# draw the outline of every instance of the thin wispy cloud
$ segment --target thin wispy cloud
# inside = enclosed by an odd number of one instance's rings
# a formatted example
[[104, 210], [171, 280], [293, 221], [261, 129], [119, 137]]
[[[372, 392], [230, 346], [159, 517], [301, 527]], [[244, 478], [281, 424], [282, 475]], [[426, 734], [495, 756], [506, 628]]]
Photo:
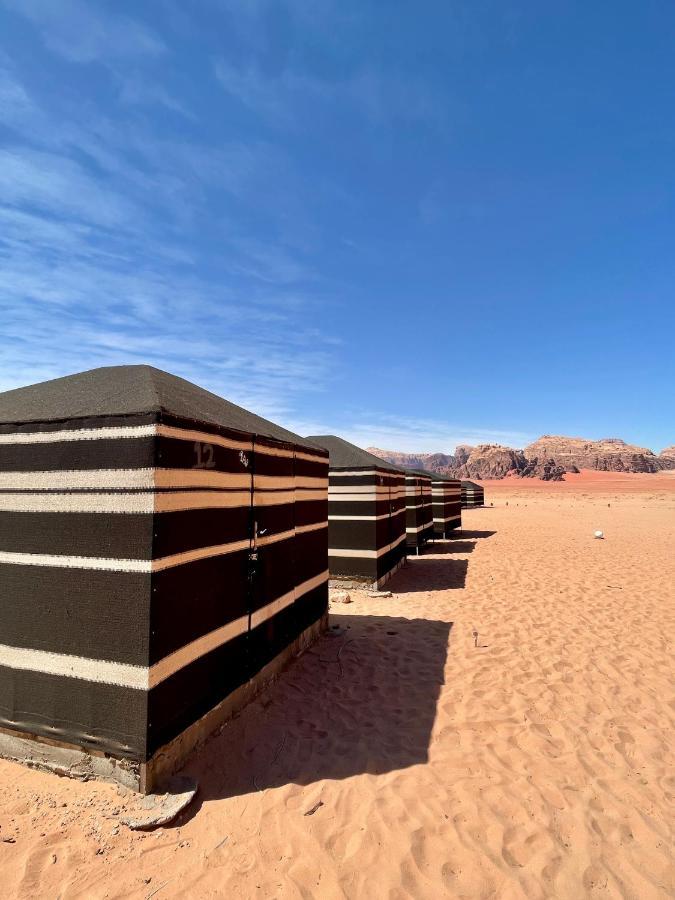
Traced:
[[156, 57], [166, 52], [166, 45], [153, 30], [136, 20], [118, 13], [100, 4], [93, 4], [78, 0], [2, 0], [2, 5], [30, 21], [38, 30], [46, 46], [52, 51], [70, 62], [79, 63], [103, 62], [114, 63], [131, 59]]
[[430, 89], [421, 82], [411, 79], [400, 79], [394, 72], [385, 75], [366, 65], [340, 78], [320, 78], [305, 71], [301, 73], [289, 67], [268, 74], [254, 61], [239, 65], [220, 57], [214, 63], [214, 74], [225, 92], [230, 98], [247, 108], [267, 124], [289, 128], [305, 127], [311, 121], [310, 110], [340, 109], [372, 126], [390, 126], [398, 122], [417, 122], [443, 129], [447, 126], [444, 107]]
[[[103, 116], [91, 117], [72, 111], [64, 122], [59, 110], [49, 110], [33, 97], [11, 69], [3, 69], [0, 80], [0, 103], [12, 136], [0, 151], [0, 308], [3, 340], [0, 344], [0, 388], [6, 389], [99, 365], [149, 363], [178, 373], [261, 413], [283, 420], [299, 395], [321, 390], [332, 366], [334, 341], [303, 321], [312, 302], [312, 273], [304, 261], [280, 239], [248, 235], [225, 216], [215, 222], [208, 209], [214, 190], [230, 197], [239, 210], [251, 207], [257, 217], [264, 215], [272, 193], [268, 181], [284, 166], [278, 154], [257, 143], [212, 146], [150, 133], [142, 122], [129, 121], [125, 129]], [[203, 245], [182, 239], [206, 215], [211, 231]]]
[[444, 420], [385, 415], [374, 411], [369, 412], [354, 410], [330, 418], [293, 420], [291, 425], [302, 434], [336, 434], [361, 447], [375, 447], [409, 453], [453, 453], [457, 445], [499, 444], [511, 447], [521, 448], [535, 439], [536, 435], [523, 432], [493, 429], [488, 426], [466, 425]]

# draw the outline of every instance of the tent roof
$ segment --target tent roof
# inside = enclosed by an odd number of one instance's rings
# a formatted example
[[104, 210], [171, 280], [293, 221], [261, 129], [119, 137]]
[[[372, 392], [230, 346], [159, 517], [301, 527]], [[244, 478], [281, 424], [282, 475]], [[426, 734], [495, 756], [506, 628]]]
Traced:
[[482, 489], [482, 487], [476, 483], [472, 481], [468, 480], [462, 480], [462, 486], [466, 486], [465, 487], [469, 486], [477, 488]]
[[335, 435], [311, 435], [307, 440], [329, 451], [329, 467], [337, 469], [377, 468], [381, 470], [401, 474], [403, 470]]
[[147, 365], [129, 365], [100, 368], [0, 393], [0, 424], [23, 424], [33, 422], [57, 422], [62, 420], [121, 416], [163, 412], [191, 420], [293, 443], [311, 446], [305, 439], [218, 396], [179, 377]]
[[424, 475], [425, 474], [430, 477], [435, 481], [450, 481], [457, 482], [460, 480], [451, 476], [441, 473], [432, 472], [427, 470], [422, 470]]
[[427, 478], [434, 478], [432, 473], [422, 469], [407, 468], [404, 470], [406, 475], [426, 477]]

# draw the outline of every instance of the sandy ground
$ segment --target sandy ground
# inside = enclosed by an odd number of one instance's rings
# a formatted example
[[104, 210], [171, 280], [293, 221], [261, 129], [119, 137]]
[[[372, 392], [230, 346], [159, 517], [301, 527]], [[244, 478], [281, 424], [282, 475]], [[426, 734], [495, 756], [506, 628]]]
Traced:
[[[279, 682], [214, 738], [186, 768], [200, 780], [199, 798], [174, 826], [143, 836], [119, 826], [119, 811], [130, 802], [112, 786], [76, 783], [0, 761], [0, 879], [2, 897], [96, 898], [113, 897], [438, 898], [650, 898], [675, 896], [672, 848], [675, 795], [673, 665], [669, 642], [675, 616], [675, 479], [658, 476], [649, 481], [585, 478], [560, 486], [529, 482], [486, 484], [488, 508], [464, 513], [464, 533], [411, 562], [393, 581], [394, 598], [375, 600], [353, 593], [354, 603], [332, 608], [332, 632], [289, 668]], [[605, 531], [605, 541], [592, 539], [597, 527]]]

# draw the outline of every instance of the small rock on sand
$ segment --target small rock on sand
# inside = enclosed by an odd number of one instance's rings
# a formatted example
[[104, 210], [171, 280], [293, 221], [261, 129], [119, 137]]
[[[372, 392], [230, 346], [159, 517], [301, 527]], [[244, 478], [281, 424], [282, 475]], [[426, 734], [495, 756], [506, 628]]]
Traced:
[[347, 604], [352, 602], [351, 595], [346, 591], [342, 590], [339, 590], [331, 592], [330, 599], [336, 603], [340, 603]]
[[139, 815], [130, 814], [122, 818], [120, 822], [133, 830], [148, 830], [159, 827], [172, 821], [183, 810], [190, 804], [197, 792], [198, 786], [195, 781], [185, 776], [174, 776], [167, 784], [167, 793], [149, 795], [141, 800]]

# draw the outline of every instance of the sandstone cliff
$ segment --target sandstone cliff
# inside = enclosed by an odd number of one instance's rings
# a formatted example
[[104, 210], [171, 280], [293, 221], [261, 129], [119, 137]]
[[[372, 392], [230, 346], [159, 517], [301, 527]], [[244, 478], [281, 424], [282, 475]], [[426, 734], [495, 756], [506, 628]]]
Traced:
[[675, 469], [675, 444], [662, 450], [658, 455], [658, 459], [662, 469]]
[[368, 447], [366, 451], [394, 465], [404, 468], [411, 468], [426, 469], [430, 471], [443, 471], [446, 467], [454, 465], [454, 456], [442, 453], [412, 454], [408, 454], [397, 451], [384, 450], [376, 447]]
[[423, 468], [430, 471], [467, 479], [500, 479], [510, 475], [540, 478], [544, 480], [562, 480], [565, 470], [550, 459], [526, 459], [522, 451], [498, 445], [482, 444], [475, 447], [461, 445], [457, 447], [454, 456], [446, 454], [407, 454], [375, 448], [368, 448], [368, 452], [403, 468]]
[[460, 478], [477, 479], [500, 479], [508, 476], [540, 478], [544, 480], [563, 480], [565, 472], [577, 472], [581, 469], [592, 469], [604, 471], [652, 473], [675, 468], [675, 445], [665, 449], [657, 456], [649, 449], [631, 445], [618, 438], [610, 438], [594, 441], [579, 438], [545, 435], [522, 450], [494, 444], [481, 444], [477, 446], [458, 445], [454, 454], [409, 454], [369, 447], [369, 452], [403, 468], [422, 468]]
[[655, 454], [649, 449], [630, 445], [618, 438], [611, 438], [595, 441], [591, 441], [581, 438], [545, 435], [524, 449], [525, 458], [545, 458], [554, 460], [556, 464], [568, 470], [573, 466], [579, 469], [592, 469], [604, 471], [629, 472], [656, 472], [664, 468]]

